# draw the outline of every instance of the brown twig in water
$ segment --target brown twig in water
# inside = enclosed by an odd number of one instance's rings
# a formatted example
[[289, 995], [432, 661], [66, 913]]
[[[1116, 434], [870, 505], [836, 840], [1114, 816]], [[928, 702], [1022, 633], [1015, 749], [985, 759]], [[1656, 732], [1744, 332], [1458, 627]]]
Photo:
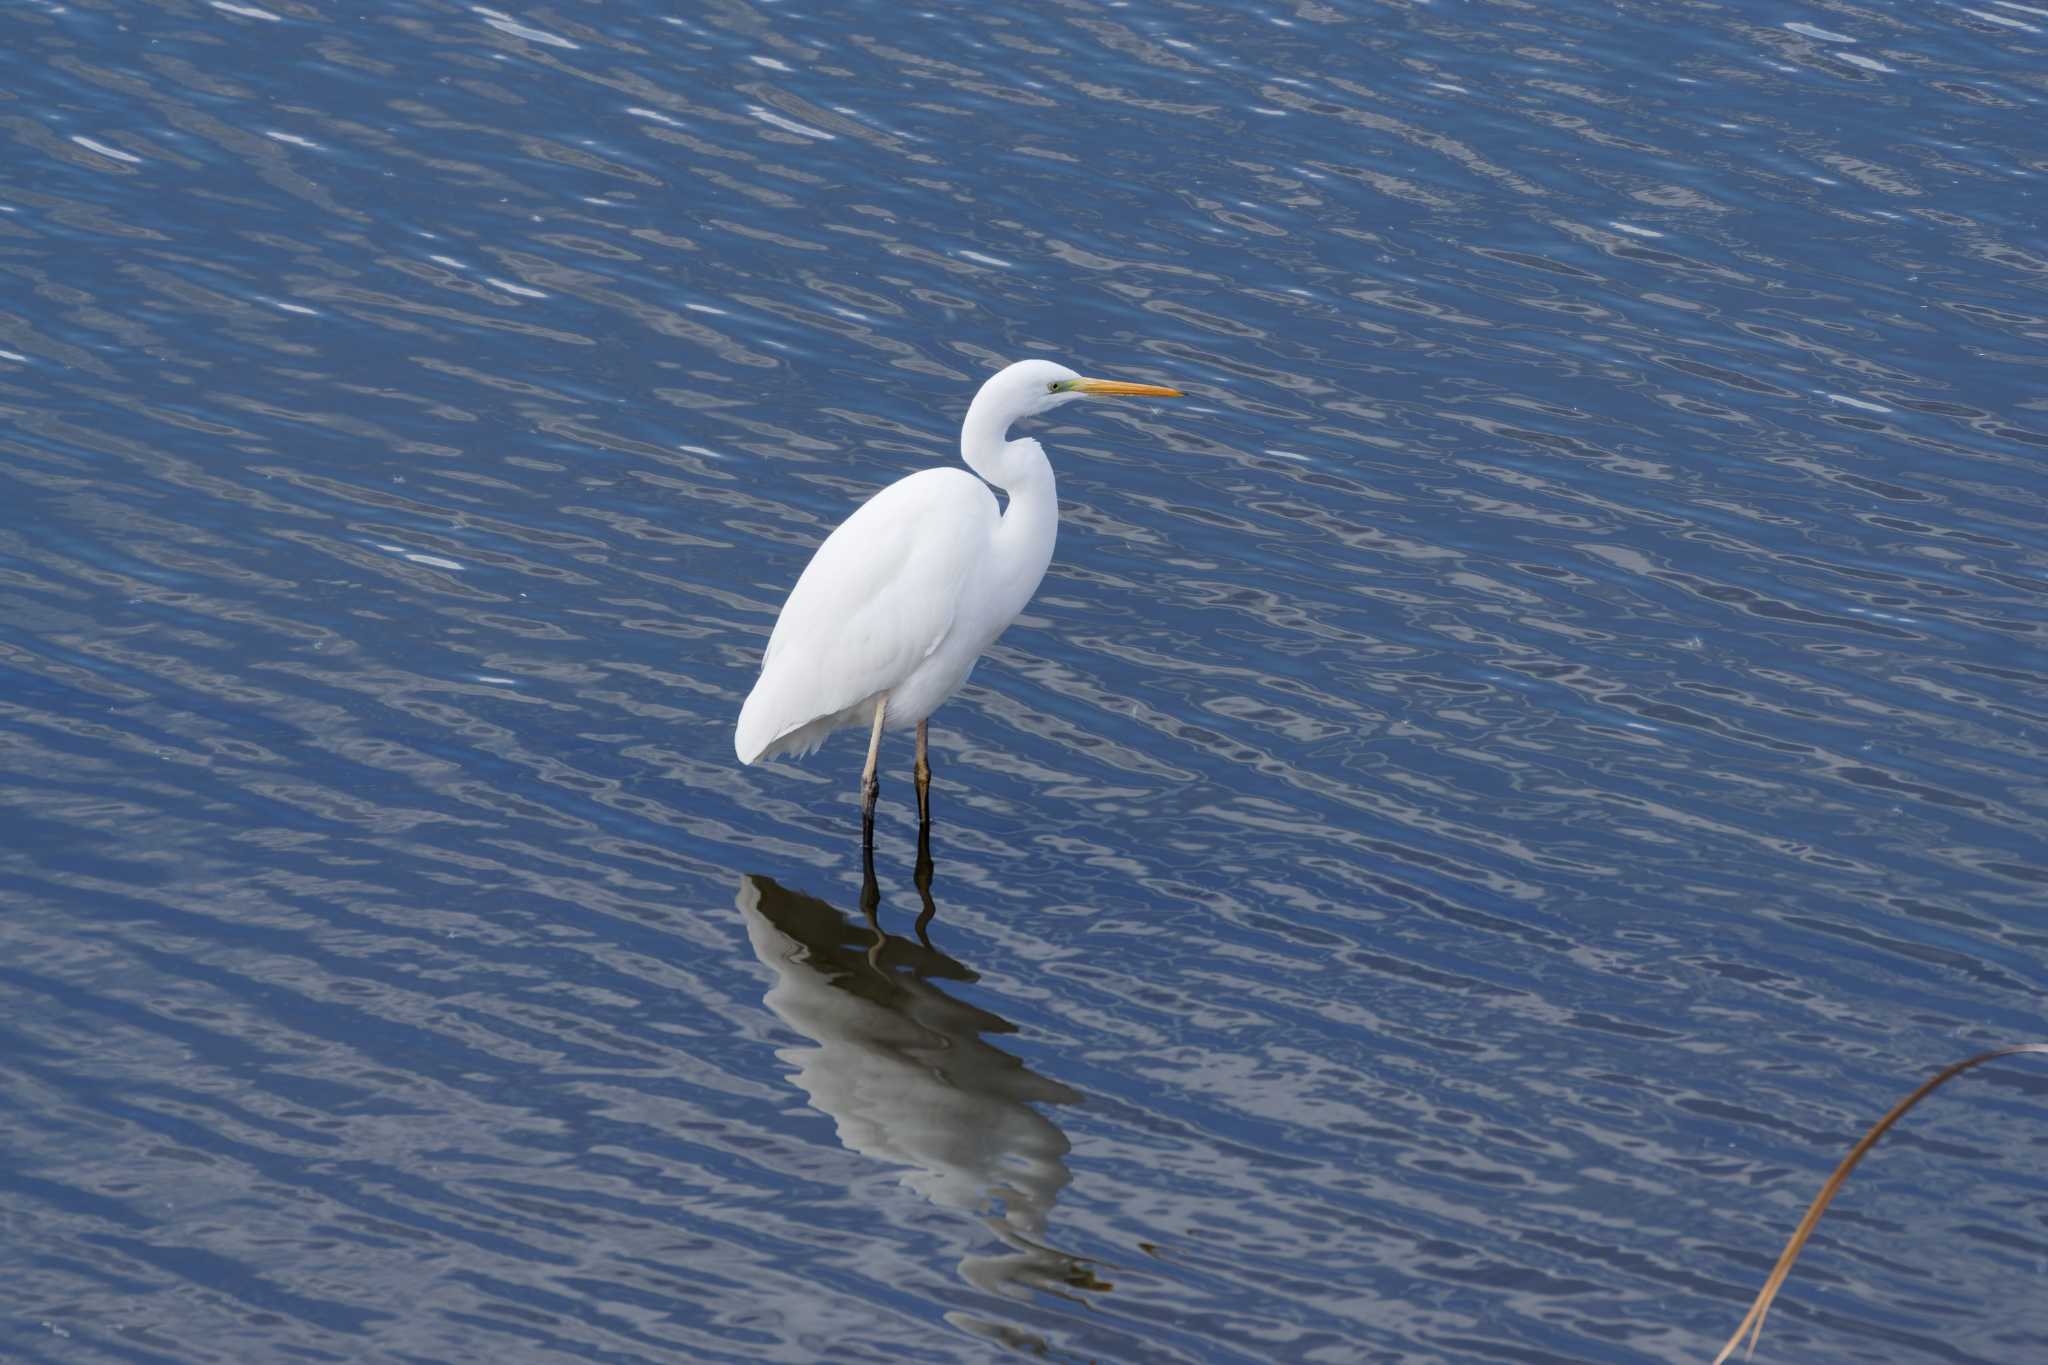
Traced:
[[1747, 1353], [1753, 1353], [1769, 1309], [1804, 1246], [1831, 1201], [1857, 1163], [1894, 1124], [1923, 1099], [1951, 1079], [1975, 1067], [2005, 1057], [2027, 1053], [2048, 1053], [2048, 1043], [2030, 1043], [2011, 1046], [1973, 1056], [1944, 1068], [1899, 1102], [1863, 1136], [1835, 1169], [1812, 1202], [1738, 1328], [1711, 1364], [1723, 1365], [1748, 1335]]

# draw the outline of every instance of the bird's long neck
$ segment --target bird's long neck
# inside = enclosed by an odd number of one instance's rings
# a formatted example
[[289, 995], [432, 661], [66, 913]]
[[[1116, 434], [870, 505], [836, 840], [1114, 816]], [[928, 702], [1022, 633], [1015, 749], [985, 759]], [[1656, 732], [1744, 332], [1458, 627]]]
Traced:
[[978, 400], [972, 405], [962, 428], [961, 445], [963, 459], [976, 474], [1007, 493], [1008, 503], [991, 547], [991, 561], [987, 566], [1000, 598], [1005, 622], [1031, 600], [1049, 564], [1057, 535], [1058, 503], [1054, 472], [1041, 447], [1033, 440], [1007, 441], [1008, 417]]
[[986, 387], [974, 399], [963, 422], [960, 440], [962, 458], [969, 468], [985, 480], [1001, 489], [1009, 487], [1005, 455], [1008, 428], [1013, 417], [1001, 405], [993, 400]]

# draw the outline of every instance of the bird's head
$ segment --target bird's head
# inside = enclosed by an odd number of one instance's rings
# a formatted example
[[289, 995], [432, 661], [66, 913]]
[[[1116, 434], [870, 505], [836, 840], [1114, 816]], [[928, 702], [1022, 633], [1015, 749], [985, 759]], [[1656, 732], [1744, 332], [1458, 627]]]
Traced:
[[1035, 441], [1006, 442], [1007, 431], [1014, 422], [1044, 413], [1081, 398], [1119, 395], [1180, 396], [1180, 391], [1168, 387], [1088, 378], [1051, 361], [1036, 359], [1014, 362], [988, 379], [973, 399], [961, 430], [962, 458], [975, 473], [1000, 488], [1015, 488], [1019, 479], [1028, 479], [1033, 469], [1046, 469], [1045, 458]]
[[976, 400], [976, 406], [986, 405], [991, 412], [1002, 414], [1006, 423], [1050, 411], [1075, 400], [1088, 397], [1133, 396], [1178, 397], [1181, 391], [1163, 386], [1085, 377], [1066, 367], [1047, 360], [1031, 359], [1012, 363], [986, 381]]

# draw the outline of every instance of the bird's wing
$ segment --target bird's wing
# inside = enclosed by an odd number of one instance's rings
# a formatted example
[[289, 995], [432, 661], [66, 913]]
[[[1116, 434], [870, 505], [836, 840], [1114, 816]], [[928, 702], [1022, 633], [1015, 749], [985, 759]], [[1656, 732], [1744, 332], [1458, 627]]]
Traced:
[[1000, 519], [995, 497], [983, 482], [963, 470], [940, 468], [914, 474], [884, 488], [831, 533], [815, 553], [784, 604], [765, 651], [761, 676], [744, 706], [735, 737], [739, 755], [748, 762], [795, 729], [843, 711], [901, 682], [938, 646], [954, 623], [962, 594]]

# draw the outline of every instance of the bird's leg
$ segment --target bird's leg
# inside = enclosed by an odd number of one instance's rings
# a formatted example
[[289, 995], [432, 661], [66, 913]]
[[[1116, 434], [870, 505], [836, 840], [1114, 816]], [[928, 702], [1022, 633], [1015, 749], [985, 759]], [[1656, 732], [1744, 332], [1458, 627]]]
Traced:
[[927, 750], [928, 721], [919, 721], [916, 731], [916, 755], [914, 771], [921, 835], [928, 831], [930, 821], [929, 790], [931, 773]]
[[887, 701], [886, 695], [877, 699], [867, 758], [862, 780], [863, 816], [863, 846], [870, 858], [873, 845], [873, 827], [875, 807], [879, 792], [877, 765]]

